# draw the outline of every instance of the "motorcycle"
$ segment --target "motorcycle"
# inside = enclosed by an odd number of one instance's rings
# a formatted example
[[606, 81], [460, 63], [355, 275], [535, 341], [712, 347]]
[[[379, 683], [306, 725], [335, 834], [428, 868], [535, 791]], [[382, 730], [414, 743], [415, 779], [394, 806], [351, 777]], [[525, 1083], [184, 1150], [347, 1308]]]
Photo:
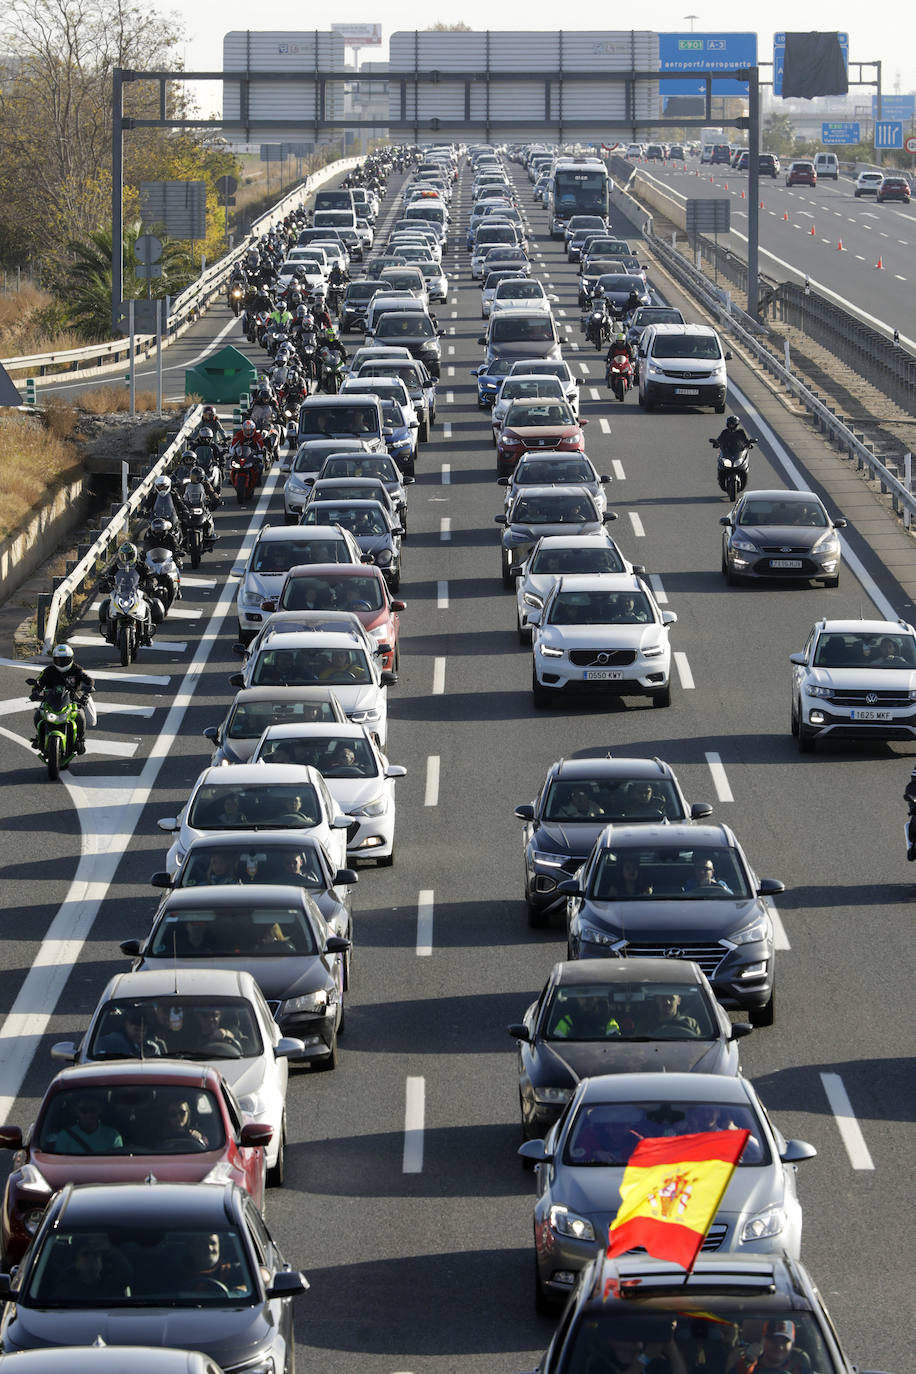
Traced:
[[260, 479], [261, 469], [259, 458], [249, 446], [245, 445], [232, 455], [230, 469], [230, 481], [235, 490], [238, 505], [246, 504], [252, 497]]
[[171, 538], [171, 521], [153, 521], [144, 536], [144, 566], [146, 570], [146, 581], [152, 592], [162, 602], [164, 614], [168, 613], [174, 601], [181, 599], [181, 570], [173, 549], [165, 542]]
[[[48, 780], [54, 781], [58, 779], [61, 771], [67, 769], [77, 752], [77, 738], [78, 710], [86, 705], [87, 697], [74, 697], [64, 685], [45, 687], [39, 701], [36, 729], [38, 754], [47, 767]], [[37, 679], [26, 679], [27, 684], [34, 688], [37, 684]]]
[[238, 280], [229, 283], [228, 294], [228, 304], [237, 319], [240, 314], [243, 306], [245, 292], [244, 287]]
[[337, 394], [341, 388], [345, 367], [344, 361], [337, 352], [326, 347], [322, 347], [319, 351], [318, 356], [320, 371], [319, 389], [329, 394]]
[[250, 316], [248, 339], [250, 343], [256, 343], [263, 347], [268, 328], [271, 322], [270, 311], [262, 310]]
[[199, 567], [203, 553], [212, 550], [213, 546], [212, 524], [209, 512], [205, 506], [194, 505], [188, 508], [183, 526], [184, 539], [193, 569]]
[[[747, 446], [733, 455], [727, 455], [719, 448], [717, 465], [717, 480], [720, 489], [727, 494], [730, 501], [734, 502], [740, 492], [744, 490], [748, 481], [750, 451], [755, 446], [756, 440], [749, 439]], [[720, 448], [718, 438], [710, 438], [709, 442], [715, 447]]]
[[613, 392], [619, 402], [624, 402], [627, 391], [633, 386], [633, 369], [631, 359], [625, 354], [619, 353], [612, 356], [607, 365], [606, 377], [607, 385]]
[[596, 348], [600, 348], [610, 340], [612, 325], [603, 299], [600, 303], [594, 305], [585, 322], [585, 330], [586, 340]]
[[100, 630], [107, 642], [117, 649], [122, 666], [127, 666], [136, 659], [140, 645], [152, 635], [153, 625], [161, 621], [165, 610], [158, 598], [147, 599], [141, 587], [138, 572], [132, 568], [119, 568], [114, 575], [114, 585], [107, 603], [100, 606]]

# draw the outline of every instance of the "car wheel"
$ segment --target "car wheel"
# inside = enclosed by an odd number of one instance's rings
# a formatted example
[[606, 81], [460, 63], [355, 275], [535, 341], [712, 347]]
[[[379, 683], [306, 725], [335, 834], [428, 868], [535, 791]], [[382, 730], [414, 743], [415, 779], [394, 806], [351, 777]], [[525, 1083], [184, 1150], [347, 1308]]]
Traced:
[[510, 562], [508, 558], [504, 557], [501, 561], [501, 577], [502, 585], [505, 590], [510, 590], [513, 586], [513, 579], [510, 573]]
[[536, 672], [533, 668], [532, 673], [532, 686], [531, 686], [533, 706], [537, 709], [544, 709], [549, 705], [550, 699], [550, 694], [537, 680]]
[[392, 592], [397, 593], [400, 588], [400, 569], [398, 572], [392, 575], [389, 585]]
[[815, 749], [815, 737], [813, 732], [799, 719], [798, 723], [797, 738], [798, 749], [800, 753], [812, 753]]
[[517, 631], [519, 644], [524, 647], [530, 646], [532, 639], [532, 633], [531, 628], [526, 625], [523, 626], [521, 622], [517, 620]]
[[763, 1007], [751, 1009], [749, 1013], [750, 1023], [756, 1028], [773, 1026], [775, 1019], [775, 976], [774, 976], [769, 999]]
[[421, 423], [418, 433], [418, 439], [422, 442], [427, 442], [430, 437], [430, 422], [428, 418], [426, 418]]
[[526, 897], [527, 922], [529, 927], [533, 929], [545, 929], [549, 924], [549, 914], [545, 909], [534, 906]]
[[284, 1114], [281, 1125], [280, 1143], [275, 1164], [268, 1169], [266, 1175], [266, 1187], [282, 1187], [285, 1180], [286, 1119]]
[[790, 717], [790, 731], [792, 736], [797, 738], [798, 734], [798, 717], [793, 706]]
[[535, 1256], [535, 1308], [539, 1315], [555, 1317], [557, 1304], [544, 1289], [541, 1280]]
[[653, 692], [651, 695], [652, 704], [654, 708], [666, 708], [671, 706], [671, 686], [670, 681], [662, 691]]
[[715, 406], [715, 414], [723, 414], [726, 408], [724, 401], [723, 403]]

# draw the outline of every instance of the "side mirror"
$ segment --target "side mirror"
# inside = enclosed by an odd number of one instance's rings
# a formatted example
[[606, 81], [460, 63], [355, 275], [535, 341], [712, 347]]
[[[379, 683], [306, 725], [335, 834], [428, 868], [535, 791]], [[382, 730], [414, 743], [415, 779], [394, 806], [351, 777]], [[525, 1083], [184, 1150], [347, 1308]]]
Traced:
[[385, 778], [397, 778], [407, 776], [407, 768], [401, 765], [389, 765], [385, 771]]
[[695, 803], [690, 807], [690, 818], [693, 820], [699, 820], [707, 817], [713, 814], [713, 808], [711, 804], [703, 802]]
[[282, 1270], [275, 1274], [271, 1283], [266, 1290], [266, 1296], [270, 1299], [278, 1298], [278, 1299], [294, 1297], [308, 1291], [310, 1285], [306, 1277], [300, 1271]]
[[212, 743], [217, 744], [219, 743], [219, 729], [215, 726], [204, 728], [202, 733], [205, 738], [209, 739]]
[[580, 428], [584, 428], [589, 424], [589, 420], [586, 418], [580, 418], [578, 422], [580, 427]]
[[243, 674], [237, 673], [230, 676], [228, 680], [229, 685], [238, 688], [244, 688], [245, 684]]
[[507, 519], [506, 515], [502, 514], [494, 517], [494, 523], [495, 523], [504, 527], [507, 526]]
[[848, 522], [846, 518], [840, 517], [833, 521], [834, 528], [840, 529], [847, 527]]
[[796, 1163], [816, 1157], [817, 1151], [815, 1147], [809, 1143], [801, 1140], [792, 1139], [786, 1142], [785, 1148], [780, 1155], [781, 1161], [785, 1163]]
[[77, 1054], [77, 1050], [74, 1042], [59, 1042], [52, 1046], [50, 1053], [52, 1060], [68, 1063], [72, 1063], [76, 1060]]
[[602, 519], [604, 524], [612, 523], [618, 519], [618, 515], [616, 512], [606, 511]]
[[535, 1164], [552, 1162], [553, 1155], [548, 1154], [543, 1139], [527, 1140], [517, 1151], [519, 1156]]
[[333, 880], [334, 886], [347, 886], [352, 885], [359, 881], [359, 876], [356, 870], [349, 868], [341, 868], [336, 871]]
[[516, 1024], [512, 1024], [507, 1027], [508, 1034], [514, 1039], [530, 1043], [530, 1033], [527, 1027], [521, 1023]]
[[299, 1039], [288, 1037], [282, 1037], [274, 1048], [274, 1052], [275, 1058], [283, 1058], [298, 1057], [303, 1054], [305, 1049], [304, 1042]]
[[610, 476], [606, 475], [600, 475], [599, 478], [600, 483], [603, 485], [609, 484], [611, 480]]
[[757, 895], [764, 896], [769, 896], [776, 895], [785, 891], [785, 884], [779, 880], [768, 878], [761, 879], [757, 888]]
[[477, 341], [479, 345], [486, 345], [487, 340], [485, 335], [479, 336]]
[[10, 1275], [4, 1273], [0, 1273], [0, 1297], [5, 1298], [13, 1298], [18, 1290], [14, 1290], [12, 1283], [12, 1279]]
[[0, 1149], [5, 1149], [16, 1150], [22, 1148], [22, 1131], [21, 1127], [13, 1125], [7, 1125], [0, 1128]]
[[232, 646], [232, 652], [237, 656], [242, 658], [246, 657], [248, 651], [246, 645], [242, 643], [237, 643]]
[[790, 656], [789, 662], [793, 664], [804, 667], [807, 666], [807, 660], [804, 653], [795, 653]]
[[678, 618], [676, 613], [672, 611], [662, 611], [662, 620], [663, 624], [668, 625], [676, 623]]
[[401, 612], [407, 610], [407, 603], [402, 600], [392, 600], [390, 603], [390, 608], [392, 611]]
[[731, 1031], [729, 1037], [730, 1041], [736, 1041], [751, 1034], [754, 1028], [750, 1023], [734, 1023], [731, 1027]]
[[406, 487], [415, 483], [416, 479], [414, 476], [408, 475], [402, 475], [400, 480], [401, 480], [402, 485]]
[[719, 517], [719, 522], [721, 526], [726, 527], [731, 527], [733, 522], [730, 515], [724, 515]]
[[175, 833], [179, 827], [177, 817], [168, 817], [157, 820], [157, 827], [162, 831], [166, 833]]
[[138, 939], [130, 939], [121, 942], [119, 947], [124, 954], [129, 957], [138, 957], [142, 948], [142, 942]]
[[535, 816], [534, 806], [531, 804], [522, 804], [514, 807], [514, 815], [519, 819], [527, 821], [533, 820]]
[[470, 374], [474, 377], [478, 377], [479, 373], [480, 373], [481, 369], [475, 369], [470, 369]]
[[733, 357], [731, 350], [725, 350], [724, 357], [725, 361], [730, 361]]
[[578, 880], [570, 878], [558, 883], [556, 889], [559, 894], [565, 896], [573, 897], [582, 895], [582, 889]]
[[238, 1142], [240, 1147], [245, 1148], [266, 1147], [270, 1142], [273, 1136], [273, 1127], [269, 1124], [258, 1122], [251, 1122], [243, 1125]]
[[633, 564], [632, 567], [634, 573], [638, 575], [642, 575], [646, 574], [646, 569], [645, 565], [639, 564]]
[[156, 888], [167, 889], [171, 889], [173, 885], [173, 880], [171, 875], [165, 871], [157, 871], [150, 877], [150, 884]]
[[331, 935], [326, 942], [325, 949], [326, 953], [344, 953], [351, 948], [351, 941], [344, 937]]
[[341, 813], [337, 813], [331, 820], [331, 827], [335, 829], [348, 829], [352, 822], [350, 818]]
[[381, 681], [382, 685], [396, 685], [399, 679], [397, 673], [387, 669], [382, 671], [381, 676]]
[[505, 476], [497, 478], [497, 484], [503, 487], [508, 487], [510, 484], [510, 478]]

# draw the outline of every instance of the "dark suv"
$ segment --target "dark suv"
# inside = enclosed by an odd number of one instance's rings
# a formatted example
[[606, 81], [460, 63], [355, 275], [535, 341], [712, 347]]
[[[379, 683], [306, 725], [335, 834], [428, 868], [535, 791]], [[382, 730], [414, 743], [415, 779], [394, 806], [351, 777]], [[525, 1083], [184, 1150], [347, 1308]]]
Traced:
[[841, 1349], [835, 1329], [814, 1282], [800, 1263], [785, 1256], [699, 1256], [692, 1271], [636, 1253], [609, 1260], [601, 1252], [584, 1269], [536, 1374], [583, 1374], [599, 1366], [603, 1369], [612, 1343], [636, 1348], [634, 1362], [656, 1363], [648, 1355], [666, 1349], [673, 1340], [685, 1369], [721, 1371], [733, 1350], [750, 1349], [750, 1342], [760, 1342], [759, 1368], [816, 1370], [818, 1374], [854, 1374], [856, 1368]]
[[769, 176], [775, 179], [778, 175], [781, 169], [780, 160], [776, 154], [767, 152], [759, 155], [758, 162], [758, 174], [762, 176]]

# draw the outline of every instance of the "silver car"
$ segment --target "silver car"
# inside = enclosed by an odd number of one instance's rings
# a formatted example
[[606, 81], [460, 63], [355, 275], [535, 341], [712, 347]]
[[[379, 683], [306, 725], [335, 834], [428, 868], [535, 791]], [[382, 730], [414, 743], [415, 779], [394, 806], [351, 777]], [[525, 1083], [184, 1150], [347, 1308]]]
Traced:
[[572, 574], [641, 573], [644, 566], [631, 564], [621, 553], [615, 542], [606, 531], [590, 535], [550, 535], [541, 538], [519, 570], [516, 584], [518, 637], [521, 644], [531, 643], [532, 622], [539, 619], [545, 600], [560, 576]]
[[560, 380], [564, 393], [564, 397], [578, 419], [579, 412], [579, 383], [572, 372], [568, 362], [564, 360], [520, 359], [512, 361], [507, 374], [512, 377], [522, 374], [528, 376], [556, 376]]
[[591, 461], [584, 453], [562, 453], [546, 454], [530, 451], [520, 458], [511, 475], [498, 478], [498, 484], [506, 487], [506, 509], [508, 510], [516, 495], [534, 485], [576, 486], [584, 488], [590, 494], [602, 518], [608, 507], [605, 488], [611, 479], [608, 475], [598, 473]]
[[[795, 1164], [816, 1154], [814, 1147], [800, 1140], [787, 1141], [773, 1125], [748, 1079], [711, 1074], [673, 1073], [621, 1073], [582, 1079], [565, 1114], [543, 1140], [531, 1140], [520, 1147], [519, 1154], [536, 1165], [534, 1225], [539, 1306], [566, 1300], [579, 1272], [607, 1244], [609, 1228], [620, 1207], [620, 1186], [629, 1158], [639, 1141], [723, 1130], [747, 1130], [750, 1135], [703, 1244], [703, 1252], [784, 1253], [799, 1258], [803, 1220], [795, 1186]], [[658, 1199], [659, 1216], [666, 1216], [671, 1199]]]

